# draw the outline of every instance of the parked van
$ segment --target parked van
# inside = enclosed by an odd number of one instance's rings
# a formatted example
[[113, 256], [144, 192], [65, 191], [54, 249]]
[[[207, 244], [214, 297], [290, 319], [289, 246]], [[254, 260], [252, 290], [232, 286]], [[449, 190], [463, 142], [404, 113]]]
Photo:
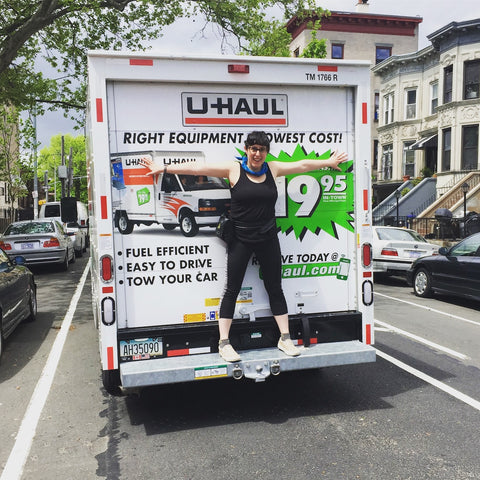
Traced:
[[112, 155], [112, 185], [114, 189], [113, 204], [115, 225], [122, 234], [132, 233], [134, 225], [161, 223], [166, 230], [174, 230], [177, 225], [184, 236], [191, 237], [197, 235], [200, 227], [215, 227], [221, 214], [230, 208], [230, 191], [226, 181], [215, 177], [186, 175], [161, 174], [154, 176], [146, 176], [140, 162], [141, 158], [147, 156], [163, 166], [178, 163], [205, 162], [203, 152], [143, 151], [144, 152], [120, 153]]
[[62, 222], [61, 207], [61, 202], [59, 201], [45, 203], [40, 207], [39, 218], [52, 218], [62, 223], [67, 234], [72, 237], [76, 257], [81, 257], [88, 247], [88, 213], [86, 205], [79, 201], [76, 202], [77, 208], [77, 220], [72, 222]]

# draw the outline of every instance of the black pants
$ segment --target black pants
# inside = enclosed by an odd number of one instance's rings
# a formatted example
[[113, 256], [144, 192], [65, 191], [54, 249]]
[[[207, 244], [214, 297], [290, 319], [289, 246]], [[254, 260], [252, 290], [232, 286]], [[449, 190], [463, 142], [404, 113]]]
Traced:
[[276, 234], [272, 238], [262, 242], [254, 243], [248, 243], [240, 241], [236, 238], [228, 247], [227, 271], [227, 284], [221, 304], [220, 309], [220, 318], [232, 319], [234, 313], [236, 301], [241, 288], [246, 269], [253, 252], [258, 261], [266, 290], [269, 298], [270, 306], [273, 315], [282, 315], [288, 312], [286, 301], [283, 292], [281, 282], [281, 255], [279, 241]]

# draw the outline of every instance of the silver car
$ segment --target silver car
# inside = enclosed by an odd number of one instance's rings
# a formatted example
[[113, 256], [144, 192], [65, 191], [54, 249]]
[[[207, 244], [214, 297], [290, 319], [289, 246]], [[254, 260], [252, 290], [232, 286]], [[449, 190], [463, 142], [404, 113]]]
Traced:
[[425, 256], [438, 254], [439, 246], [428, 242], [425, 238], [413, 230], [398, 227], [382, 226], [373, 226], [373, 271], [377, 274], [405, 275], [414, 261], [418, 258]]
[[7, 253], [10, 258], [20, 255], [24, 257], [27, 265], [46, 264], [58, 264], [66, 271], [69, 264], [75, 262], [75, 255], [73, 243], [71, 238], [64, 230], [62, 225], [57, 220], [30, 220], [11, 223], [0, 238], [0, 247]]

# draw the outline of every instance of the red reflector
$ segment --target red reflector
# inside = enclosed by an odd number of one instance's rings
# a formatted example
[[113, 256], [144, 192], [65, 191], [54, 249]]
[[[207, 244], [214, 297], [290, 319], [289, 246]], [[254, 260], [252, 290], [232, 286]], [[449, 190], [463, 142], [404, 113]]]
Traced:
[[321, 65], [317, 66], [317, 68], [318, 71], [327, 72], [338, 72], [338, 66], [332, 65]]
[[132, 66], [153, 66], [153, 59], [146, 59], [138, 58], [134, 58], [129, 60], [129, 64]]
[[109, 370], [113, 370], [114, 368], [114, 351], [113, 347], [107, 347], [107, 369]]
[[112, 278], [112, 262], [110, 257], [108, 256], [104, 256], [100, 259], [101, 265], [101, 275], [103, 280], [106, 281], [110, 281]]
[[188, 355], [189, 355], [189, 349], [180, 349], [176, 350], [171, 350], [167, 351], [167, 357], [181, 356]]
[[102, 100], [101, 98], [97, 98], [96, 101], [96, 112], [97, 122], [102, 123], [103, 121], [103, 105]]
[[371, 345], [372, 341], [371, 329], [371, 325], [369, 324], [367, 324], [366, 327], [366, 335], [365, 342], [367, 345]]
[[244, 73], [248, 74], [249, 72], [249, 65], [243, 64], [229, 64], [228, 67], [228, 73]]
[[398, 253], [396, 249], [383, 248], [381, 252], [381, 255], [390, 256], [398, 256]]
[[364, 243], [362, 247], [362, 262], [364, 267], [368, 267], [371, 265], [372, 259], [372, 246], [368, 243]]
[[43, 247], [46, 248], [55, 247], [59, 247], [60, 245], [59, 241], [57, 238], [53, 237], [52, 236], [49, 240], [43, 243]]
[[103, 287], [102, 289], [102, 293], [106, 294], [109, 293], [113, 293], [113, 291], [114, 291], [112, 286], [108, 287]]
[[362, 103], [362, 122], [363, 124], [367, 124], [368, 122], [368, 108], [367, 103]]

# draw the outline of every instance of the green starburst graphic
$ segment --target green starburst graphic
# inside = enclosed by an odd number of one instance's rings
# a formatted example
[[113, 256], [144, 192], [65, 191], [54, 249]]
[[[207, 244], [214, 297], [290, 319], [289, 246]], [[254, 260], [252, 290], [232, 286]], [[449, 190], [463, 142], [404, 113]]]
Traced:
[[353, 232], [354, 193], [353, 182], [353, 159], [339, 165], [342, 171], [337, 171], [330, 168], [322, 168], [322, 161], [330, 157], [331, 149], [319, 155], [313, 151], [307, 153], [301, 145], [297, 145], [295, 149], [291, 155], [282, 150], [277, 157], [269, 153], [265, 161], [293, 162], [304, 159], [315, 159], [319, 161], [319, 170], [301, 174], [287, 175], [285, 185], [284, 216], [277, 216], [277, 225], [283, 233], [289, 234], [293, 232], [296, 238], [302, 240], [308, 230], [317, 236], [322, 231], [338, 239], [337, 226]]

